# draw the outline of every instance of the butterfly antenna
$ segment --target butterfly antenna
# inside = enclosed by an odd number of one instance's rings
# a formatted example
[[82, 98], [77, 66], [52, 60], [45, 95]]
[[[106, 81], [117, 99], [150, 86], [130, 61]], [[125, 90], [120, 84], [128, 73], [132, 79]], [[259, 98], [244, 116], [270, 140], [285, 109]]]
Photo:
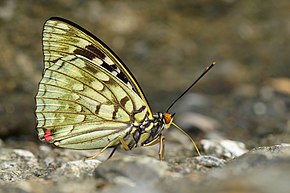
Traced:
[[168, 113], [169, 111], [175, 103], [187, 93], [200, 79], [213, 67], [216, 63], [214, 60], [205, 70], [190, 86], [176, 99], [175, 100], [175, 101], [171, 103], [171, 105], [167, 108], [166, 112]]
[[195, 142], [194, 141], [186, 132], [173, 122], [172, 123], [173, 127], [174, 126], [179, 130], [190, 139], [190, 140], [193, 144], [199, 156], [201, 155], [199, 150]]

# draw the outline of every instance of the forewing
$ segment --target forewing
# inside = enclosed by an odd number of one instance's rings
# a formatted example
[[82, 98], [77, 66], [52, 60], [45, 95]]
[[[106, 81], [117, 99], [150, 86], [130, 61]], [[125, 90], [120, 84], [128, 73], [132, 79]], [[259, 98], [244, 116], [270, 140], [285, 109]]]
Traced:
[[147, 107], [143, 100], [125, 84], [118, 78], [101, 66], [101, 61], [97, 64], [89, 59], [80, 55], [63, 55], [47, 66], [44, 72], [43, 77], [39, 85], [39, 89], [36, 98], [36, 103], [37, 129], [41, 140], [53, 143], [58, 146], [76, 149], [90, 149], [101, 148], [105, 146], [110, 142], [115, 140], [126, 133], [134, 123], [143, 121], [147, 114]]
[[147, 108], [148, 116], [152, 118], [152, 113], [149, 105], [141, 89], [136, 80], [132, 74], [125, 65], [111, 49], [99, 39], [89, 32], [76, 24], [61, 18], [54, 17], [47, 20], [44, 26], [43, 33], [43, 46], [45, 69], [47, 69], [55, 64], [58, 59], [70, 55], [76, 55], [81, 56], [100, 66], [105, 69], [134, 91], [138, 95], [142, 98], [143, 101]]

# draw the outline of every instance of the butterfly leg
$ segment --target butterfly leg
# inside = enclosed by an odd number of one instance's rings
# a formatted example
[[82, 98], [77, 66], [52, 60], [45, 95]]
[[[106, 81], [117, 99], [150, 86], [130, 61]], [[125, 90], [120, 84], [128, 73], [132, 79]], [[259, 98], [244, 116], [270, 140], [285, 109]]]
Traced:
[[156, 144], [159, 143], [159, 158], [160, 160], [164, 160], [164, 154], [165, 142], [164, 144], [165, 138], [163, 134], [160, 134], [159, 137], [144, 145], [145, 146], [151, 146]]
[[145, 146], [151, 146], [156, 144], [160, 142], [160, 137], [157, 138], [148, 143], [143, 145], [143, 146], [147, 147]]
[[127, 143], [125, 142], [123, 138], [120, 137], [118, 138], [121, 143], [124, 150], [127, 151], [131, 149], [129, 148]]
[[[111, 146], [116, 143], [116, 140], [114, 140], [112, 141], [106, 145], [103, 149], [100, 150], [102, 151], [100, 151], [94, 155], [86, 158], [83, 160], [90, 160], [95, 158], [105, 151], [105, 150]], [[112, 150], [114, 151], [110, 154], [113, 154], [115, 150]], [[109, 159], [112, 155], [110, 155], [108, 159]]]
[[113, 149], [109, 156], [108, 156], [107, 160], [109, 160], [113, 155], [119, 146], [120, 145], [116, 145]]
[[97, 157], [102, 153], [104, 152], [102, 151], [108, 148], [103, 148], [102, 150], [92, 156], [88, 157], [85, 157], [84, 160], [87, 161], [85, 160], [90, 160], [96, 158]]
[[160, 134], [159, 137], [153, 140], [149, 143], [148, 143], [145, 145], [143, 146], [151, 146], [156, 144], [159, 143], [159, 151], [158, 155], [159, 153], [159, 158], [160, 160], [164, 160], [164, 156], [165, 142], [164, 144], [165, 138], [163, 134]]
[[165, 145], [164, 141], [165, 143], [165, 139], [164, 135], [160, 134], [159, 137], [159, 158], [162, 162], [164, 159], [164, 154]]

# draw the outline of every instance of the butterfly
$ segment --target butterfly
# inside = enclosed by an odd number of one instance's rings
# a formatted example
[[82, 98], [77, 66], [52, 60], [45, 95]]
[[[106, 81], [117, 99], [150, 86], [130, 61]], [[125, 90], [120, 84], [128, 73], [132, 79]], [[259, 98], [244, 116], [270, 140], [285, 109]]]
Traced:
[[[115, 148], [109, 157], [111, 157], [118, 146], [120, 146], [125, 150], [130, 150], [139, 146], [150, 146], [159, 143], [159, 159], [164, 160], [164, 138], [163, 131], [169, 128], [171, 124], [180, 129], [173, 121], [174, 114], [168, 112], [172, 105], [188, 91], [195, 83], [190, 86], [168, 109], [165, 113], [159, 112], [153, 113], [140, 86], [131, 72], [115, 53], [104, 43], [91, 33], [74, 23], [65, 19], [57, 17], [52, 17], [45, 22], [43, 29], [43, 39], [44, 69], [36, 97], [36, 108], [35, 112], [37, 119], [36, 129], [40, 140], [44, 142], [52, 143], [59, 147], [75, 149], [102, 149], [99, 152], [90, 158], [94, 158], [104, 151], [108, 148]], [[213, 66], [214, 62], [202, 75], [202, 76]], [[198, 154], [200, 154], [197, 147], [191, 137]], [[189, 137], [182, 129], [181, 131]]]

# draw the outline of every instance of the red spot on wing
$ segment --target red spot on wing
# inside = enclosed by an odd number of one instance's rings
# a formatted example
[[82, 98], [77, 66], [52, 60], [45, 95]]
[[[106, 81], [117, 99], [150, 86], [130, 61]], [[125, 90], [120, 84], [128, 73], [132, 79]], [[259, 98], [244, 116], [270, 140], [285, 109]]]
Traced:
[[51, 134], [51, 130], [45, 130], [44, 133], [45, 131], [44, 138], [47, 142], [48, 141], [52, 140]]

